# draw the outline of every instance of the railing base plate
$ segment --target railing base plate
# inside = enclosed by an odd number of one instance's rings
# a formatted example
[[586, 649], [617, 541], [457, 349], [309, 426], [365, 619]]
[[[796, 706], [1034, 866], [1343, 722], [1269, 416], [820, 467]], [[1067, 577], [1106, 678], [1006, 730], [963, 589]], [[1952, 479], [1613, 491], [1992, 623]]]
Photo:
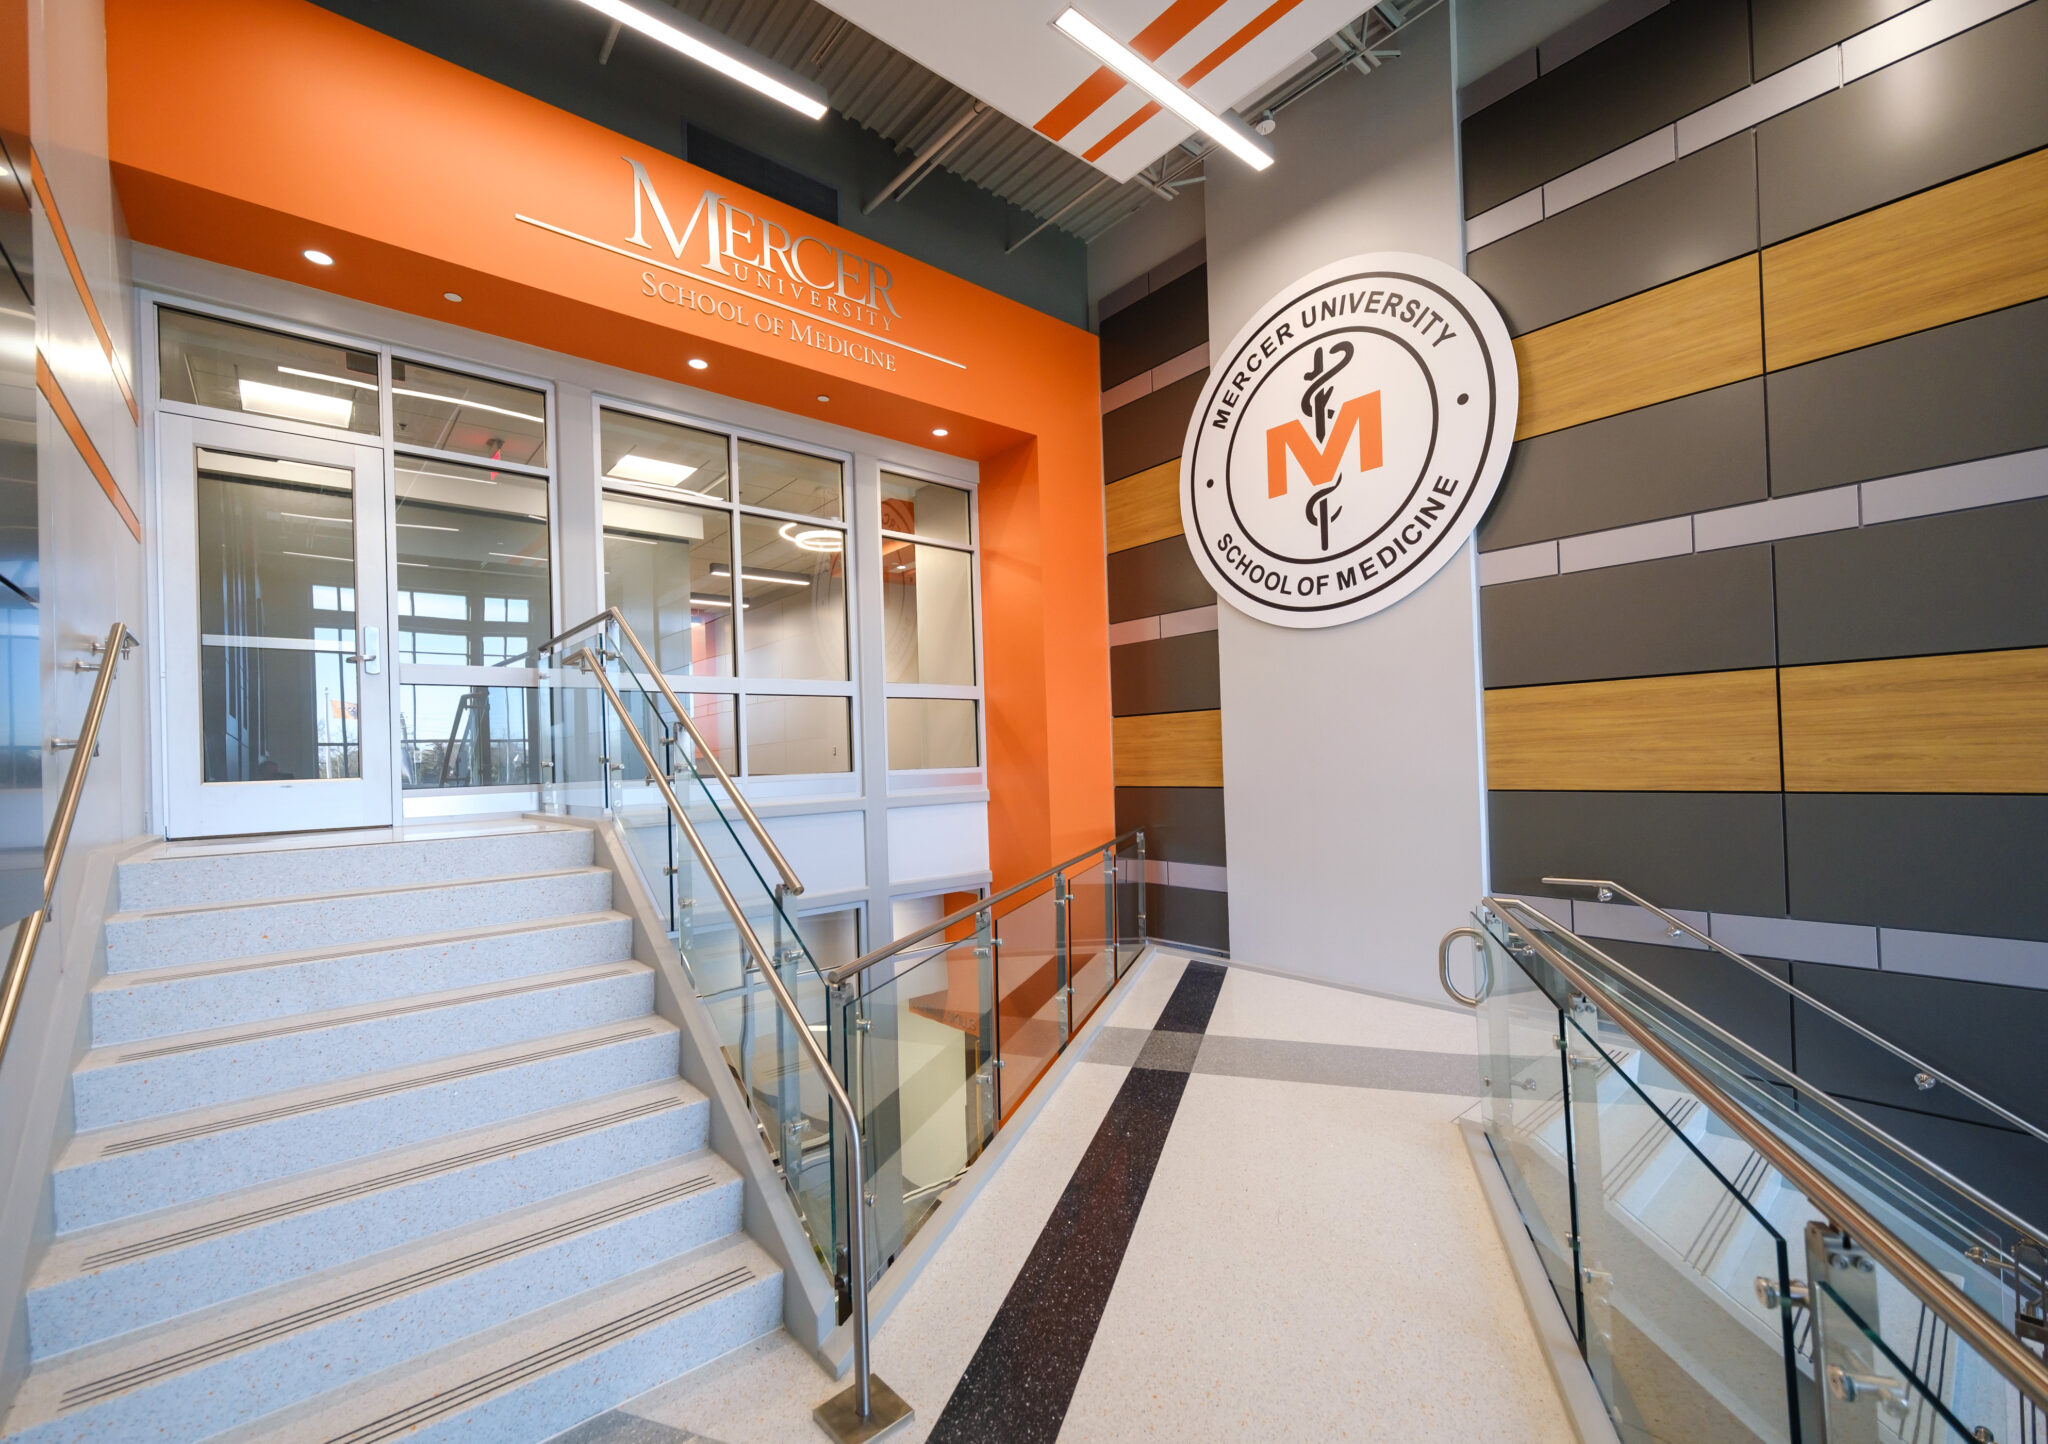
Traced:
[[862, 1444], [885, 1437], [913, 1419], [912, 1407], [877, 1376], [870, 1376], [870, 1413], [864, 1420], [857, 1412], [857, 1383], [831, 1398], [814, 1409], [814, 1418], [825, 1433], [840, 1444]]

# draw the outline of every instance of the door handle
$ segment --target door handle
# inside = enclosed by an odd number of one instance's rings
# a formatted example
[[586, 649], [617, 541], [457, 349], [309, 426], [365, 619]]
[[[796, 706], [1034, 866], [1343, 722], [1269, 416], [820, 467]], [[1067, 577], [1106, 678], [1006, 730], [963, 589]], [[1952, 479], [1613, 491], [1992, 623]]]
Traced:
[[374, 626], [366, 626], [361, 631], [363, 649], [357, 653], [347, 655], [344, 660], [359, 663], [366, 674], [376, 675], [381, 671], [380, 644], [379, 629]]

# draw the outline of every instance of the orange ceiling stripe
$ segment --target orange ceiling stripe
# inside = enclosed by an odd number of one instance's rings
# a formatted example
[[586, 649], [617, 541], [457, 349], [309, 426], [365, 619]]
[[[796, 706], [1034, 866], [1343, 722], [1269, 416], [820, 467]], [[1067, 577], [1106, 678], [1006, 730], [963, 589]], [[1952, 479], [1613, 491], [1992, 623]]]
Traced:
[[1238, 31], [1180, 78], [1180, 83], [1185, 87], [1194, 85], [1236, 54], [1285, 15], [1298, 7], [1302, 0], [1277, 0]]
[[37, 350], [36, 371], [37, 386], [80, 456], [136, 541], [141, 542], [142, 532], [139, 520], [41, 352]]
[[[1034, 127], [1041, 133], [1058, 142], [1122, 90], [1124, 82], [1108, 67], [1100, 67], [1049, 111]], [[1130, 42], [1131, 48], [1147, 60], [1155, 60], [1216, 11], [1228, 0], [1175, 0]], [[1086, 157], [1092, 160], [1099, 150]]]
[[1126, 138], [1147, 121], [1160, 112], [1161, 106], [1155, 102], [1147, 102], [1085, 152], [1083, 158], [1092, 163]]
[[30, 176], [32, 186], [42, 205], [77, 293], [104, 353], [109, 367], [134, 422], [139, 425], [139, 409], [110, 334], [84, 274], [36, 151], [30, 146]]

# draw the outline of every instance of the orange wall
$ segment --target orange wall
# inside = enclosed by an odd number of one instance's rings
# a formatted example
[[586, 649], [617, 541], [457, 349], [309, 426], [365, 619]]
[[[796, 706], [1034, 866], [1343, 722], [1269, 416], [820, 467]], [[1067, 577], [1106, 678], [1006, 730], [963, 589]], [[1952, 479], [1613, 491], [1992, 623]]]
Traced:
[[[1091, 335], [324, 11], [304, 0], [107, 0], [110, 152], [135, 240], [635, 370], [980, 461], [992, 847], [998, 886], [1108, 837], [1113, 827], [1097, 344]], [[678, 231], [707, 187], [758, 215], [885, 265], [894, 276], [893, 373], [643, 294], [643, 265], [517, 221], [518, 212], [618, 245], [633, 228], [630, 158], [643, 163]], [[317, 272], [299, 257], [308, 246], [333, 253], [338, 264]], [[671, 256], [650, 213], [645, 230], [663, 261]], [[687, 354], [713, 362], [704, 376], [684, 369]], [[962, 362], [950, 367], [901, 346]]]

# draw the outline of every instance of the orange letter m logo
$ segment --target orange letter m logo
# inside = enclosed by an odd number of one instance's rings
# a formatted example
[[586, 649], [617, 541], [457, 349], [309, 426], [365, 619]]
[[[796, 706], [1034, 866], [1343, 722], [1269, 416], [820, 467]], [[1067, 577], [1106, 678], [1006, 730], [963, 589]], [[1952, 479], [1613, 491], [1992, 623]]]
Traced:
[[1319, 450], [1300, 419], [1267, 431], [1269, 498], [1283, 497], [1289, 490], [1287, 456], [1291, 452], [1313, 489], [1329, 484], [1342, 464], [1347, 445], [1356, 433], [1359, 469], [1369, 471], [1382, 465], [1381, 392], [1375, 391], [1343, 402], [1325, 448]]

